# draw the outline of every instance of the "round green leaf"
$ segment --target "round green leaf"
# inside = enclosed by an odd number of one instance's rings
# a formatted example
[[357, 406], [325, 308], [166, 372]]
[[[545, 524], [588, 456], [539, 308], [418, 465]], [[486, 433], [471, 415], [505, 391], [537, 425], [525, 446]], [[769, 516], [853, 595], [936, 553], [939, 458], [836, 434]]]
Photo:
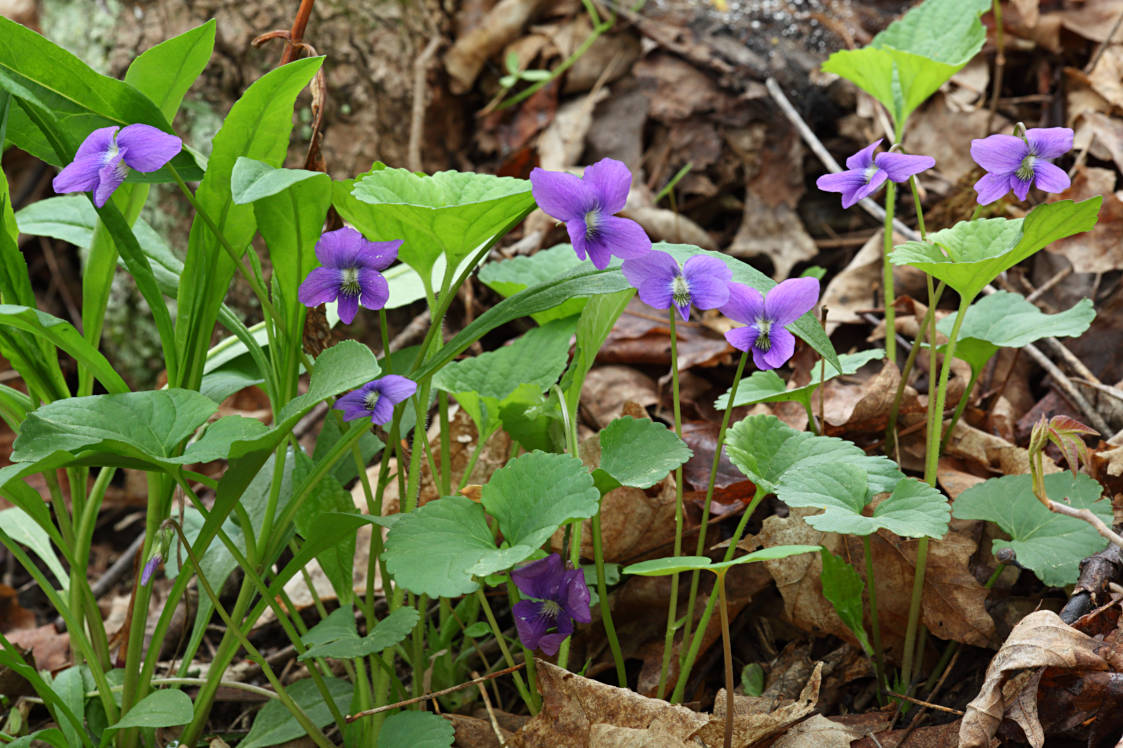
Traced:
[[650, 420], [624, 416], [611, 422], [599, 435], [601, 450], [600, 468], [610, 475], [622, 485], [646, 489], [657, 483], [690, 458], [692, 452], [678, 436], [664, 425]]
[[448, 748], [452, 745], [455, 735], [455, 730], [452, 724], [445, 718], [429, 712], [403, 711], [390, 716], [383, 725], [378, 737], [378, 748]]
[[772, 415], [755, 415], [743, 419], [728, 431], [726, 446], [731, 462], [761, 489], [773, 493], [784, 474], [798, 464], [801, 466], [826, 462], [858, 462], [864, 464], [867, 457], [861, 449], [851, 442], [833, 437], [818, 436], [793, 429]]
[[[563, 276], [583, 264], [570, 244], [561, 244], [528, 256], [519, 256], [506, 260], [487, 263], [480, 268], [478, 276], [480, 281], [504, 297], [509, 297], [525, 289]], [[574, 297], [562, 301], [555, 308], [533, 313], [532, 318], [540, 325], [554, 319], [561, 319], [580, 313], [589, 297]]]
[[591, 518], [599, 509], [600, 495], [589, 472], [581, 462], [572, 456], [535, 451], [517, 458], [495, 472], [482, 489], [481, 501], [488, 514], [495, 517], [506, 541], [512, 545], [538, 548], [563, 524], [574, 519]]
[[486, 521], [483, 507], [463, 496], [448, 496], [428, 503], [413, 512], [401, 515], [387, 535], [384, 557], [389, 571], [397, 583], [415, 594], [425, 594], [431, 597], [452, 597], [472, 593], [480, 586], [475, 578], [509, 568], [529, 556], [537, 546], [517, 545], [501, 550], [496, 546]]
[[[1012, 537], [1009, 541], [994, 540], [994, 548], [1010, 547], [1014, 551], [1020, 564], [1034, 571], [1041, 581], [1050, 586], [1061, 586], [1077, 582], [1081, 560], [1102, 550], [1107, 542], [1094, 528], [1082, 520], [1050, 512], [1033, 494], [1031, 475], [1015, 475], [991, 479], [967, 489], [954, 501], [953, 514], [958, 519], [981, 519], [993, 522]], [[1080, 509], [1089, 509], [1109, 525], [1113, 522], [1111, 502], [1101, 500], [1102, 486], [1087, 475], [1064, 472], [1043, 476], [1046, 493], [1051, 500]]]

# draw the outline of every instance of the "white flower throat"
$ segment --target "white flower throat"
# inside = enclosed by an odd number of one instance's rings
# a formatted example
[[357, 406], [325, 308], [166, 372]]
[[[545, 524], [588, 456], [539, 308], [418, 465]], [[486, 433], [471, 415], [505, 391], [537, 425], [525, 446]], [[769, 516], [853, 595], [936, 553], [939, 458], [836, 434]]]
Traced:
[[691, 296], [689, 286], [684, 276], [680, 274], [676, 274], [672, 282], [672, 289], [671, 291], [673, 302], [677, 307], [684, 307], [690, 304]]
[[361, 288], [359, 281], [359, 268], [355, 267], [343, 268], [341, 272], [340, 289], [343, 294], [350, 296], [360, 296]]
[[561, 610], [561, 607], [559, 603], [553, 600], [543, 600], [541, 603], [541, 611], [542, 615], [546, 616], [552, 620], [556, 620]]
[[1034, 175], [1034, 165], [1037, 158], [1031, 151], [1022, 161], [1015, 173], [1016, 177], [1023, 182], [1031, 180]]
[[364, 408], [368, 410], [373, 410], [381, 397], [381, 393], [377, 390], [373, 390], [365, 396], [363, 402]]
[[769, 351], [771, 346], [770, 336], [770, 329], [772, 324], [772, 320], [763, 317], [757, 319], [755, 324], [758, 331], [758, 336], [753, 346], [764, 352]]

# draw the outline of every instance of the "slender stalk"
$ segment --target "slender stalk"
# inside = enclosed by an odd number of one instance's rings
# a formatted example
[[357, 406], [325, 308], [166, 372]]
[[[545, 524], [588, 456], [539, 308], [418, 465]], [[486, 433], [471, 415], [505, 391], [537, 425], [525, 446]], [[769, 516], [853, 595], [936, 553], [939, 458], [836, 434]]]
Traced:
[[895, 208], [896, 184], [890, 180], [886, 184], [885, 201], [885, 218], [883, 234], [884, 238], [883, 265], [883, 290], [885, 314], [886, 336], [886, 353], [889, 361], [896, 362], [895, 315], [895, 293], [893, 275], [893, 267], [889, 257], [893, 247], [893, 217]]
[[961, 417], [969, 401], [972, 392], [982, 372], [983, 367], [974, 368], [973, 366], [971, 375], [967, 384], [959, 400], [949, 423], [948, 427], [943, 435], [940, 447], [941, 452], [945, 451], [950, 436]]
[[918, 354], [925, 339], [932, 340], [927, 334], [930, 324], [934, 318], [934, 311], [947, 284], [941, 281], [934, 291], [930, 291], [928, 308], [919, 326], [917, 336], [904, 365], [892, 405], [890, 411], [886, 433], [886, 451], [892, 450], [895, 459], [899, 462], [900, 458], [896, 443], [896, 427], [905, 389]]
[[728, 614], [728, 607], [725, 584], [726, 568], [716, 572], [716, 584], [719, 594], [720, 617], [722, 632], [725, 683], [726, 695], [725, 719], [723, 743], [723, 748], [731, 748], [732, 744], [734, 701], [734, 686], [730, 628]]
[[866, 584], [869, 597], [871, 624], [871, 629], [874, 651], [874, 661], [877, 680], [877, 688], [880, 703], [885, 704], [885, 690], [886, 682], [884, 662], [884, 655], [881, 638], [879, 612], [877, 604], [876, 588], [872, 557], [870, 535], [862, 537], [866, 577]]
[[[672, 703], [680, 703], [684, 695], [687, 682], [690, 672], [700, 650], [703, 637], [718, 597], [711, 594], [692, 638], [680, 671], [671, 699]], [[749, 505], [745, 510], [742, 517], [729, 541], [723, 559], [723, 563], [732, 559], [749, 519], [767, 492], [758, 487]]]
[[[507, 645], [503, 632], [498, 623], [491, 608], [488, 600], [481, 587], [476, 590], [477, 596], [481, 603], [481, 607], [492, 630], [505, 661], [510, 668], [514, 668], [516, 664]], [[537, 714], [539, 709], [536, 699], [532, 697], [520, 673], [515, 671], [512, 676], [519, 693], [531, 714]]]
[[615, 665], [618, 682], [621, 688], [627, 688], [627, 677], [623, 657], [611, 614], [611, 608], [608, 598], [602, 548], [600, 513], [599, 512], [591, 518], [592, 539], [594, 551], [594, 558], [596, 569], [598, 596], [602, 615], [602, 621]]
[[[679, 574], [672, 574], [664, 642], [664, 648], [656, 697], [661, 699], [665, 696], [667, 676], [670, 664], [676, 627], [679, 584]], [[676, 309], [673, 305], [668, 309], [671, 352], [671, 371], [674, 431], [678, 437], [682, 439], [679, 377], [677, 352]], [[675, 507], [675, 528], [673, 556], [681, 556], [684, 511], [683, 502], [683, 472], [681, 464], [675, 471], [676, 502]]]
[[[570, 455], [580, 460], [579, 438], [577, 424], [578, 404], [576, 400], [571, 413], [565, 396], [559, 385], [554, 385], [552, 389], [557, 396], [565, 427], [567, 450]], [[569, 560], [574, 568], [580, 568], [582, 537], [583, 533], [583, 522], [577, 521], [569, 524]], [[557, 657], [558, 667], [567, 668], [570, 645], [570, 638], [566, 638], [560, 645]]]
[[[706, 549], [705, 542], [708, 527], [709, 511], [714, 491], [717, 473], [729, 421], [736, 399], [737, 390], [749, 356], [746, 350], [740, 358], [733, 381], [727, 406], [723, 414], [719, 430], [702, 510], [695, 555], [703, 556]], [[685, 612], [683, 642], [690, 640], [693, 617], [697, 595], [700, 575], [696, 569], [692, 574], [687, 606]], [[680, 681], [682, 676], [680, 670]]]

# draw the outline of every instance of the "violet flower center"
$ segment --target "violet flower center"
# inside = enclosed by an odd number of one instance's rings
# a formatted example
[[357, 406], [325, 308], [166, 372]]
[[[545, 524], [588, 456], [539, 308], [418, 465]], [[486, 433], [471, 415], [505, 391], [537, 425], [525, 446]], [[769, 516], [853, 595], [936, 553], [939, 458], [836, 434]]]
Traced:
[[871, 164], [864, 169], [863, 173], [864, 181], [868, 185], [879, 170], [879, 167], [873, 164]]
[[361, 287], [359, 281], [359, 268], [355, 267], [342, 268], [341, 274], [340, 289], [342, 294], [349, 296], [358, 296], [361, 292]]
[[558, 616], [561, 611], [561, 606], [557, 601], [551, 600], [543, 600], [540, 604], [541, 615], [548, 618], [552, 621], [556, 621]]
[[381, 396], [381, 392], [377, 390], [372, 390], [363, 398], [363, 405], [365, 409], [373, 411]]
[[1037, 159], [1031, 150], [1022, 161], [1015, 173], [1016, 177], [1023, 182], [1031, 180], [1034, 175], [1034, 165]]
[[771, 347], [771, 342], [769, 337], [772, 320], [762, 317], [756, 320], [755, 325], [758, 331], [758, 336], [754, 344], [755, 347], [763, 352], [768, 352]]
[[585, 213], [584, 220], [586, 227], [586, 238], [591, 239], [597, 236], [599, 232], [600, 225], [602, 221], [601, 211], [599, 207], [594, 207]]
[[672, 298], [675, 305], [679, 307], [684, 307], [690, 304], [691, 296], [689, 286], [684, 276], [680, 274], [676, 274], [672, 282]]

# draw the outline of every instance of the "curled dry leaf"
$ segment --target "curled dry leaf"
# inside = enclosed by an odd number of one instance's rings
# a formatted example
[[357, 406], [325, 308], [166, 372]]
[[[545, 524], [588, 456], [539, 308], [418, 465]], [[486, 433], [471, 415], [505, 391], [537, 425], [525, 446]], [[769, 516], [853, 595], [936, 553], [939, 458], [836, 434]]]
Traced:
[[483, 66], [490, 57], [504, 48], [523, 28], [540, 6], [544, 4], [544, 0], [500, 0], [478, 25], [456, 40], [445, 57], [444, 63], [451, 80], [450, 87], [454, 93], [461, 94], [470, 89]]
[[990, 746], [1004, 717], [1016, 718], [1035, 748], [1044, 745], [1044, 735], [1037, 717], [1035, 705], [1038, 698], [1038, 683], [1043, 673], [1025, 672], [1040, 668], [1060, 668], [1071, 671], [1119, 671], [1123, 658], [1111, 645], [1097, 640], [1065, 624], [1053, 611], [1041, 610], [1028, 615], [1016, 626], [991, 662], [979, 694], [968, 705], [960, 727], [959, 740], [963, 748]]
[[[823, 663], [819, 662], [815, 666], [796, 700], [743, 696], [735, 694], [732, 745], [736, 748], [745, 748], [757, 742], [779, 734], [811, 713], [817, 707], [822, 679]], [[696, 735], [707, 745], [720, 745], [724, 737], [726, 692], [721, 688], [716, 695], [713, 717]]]

